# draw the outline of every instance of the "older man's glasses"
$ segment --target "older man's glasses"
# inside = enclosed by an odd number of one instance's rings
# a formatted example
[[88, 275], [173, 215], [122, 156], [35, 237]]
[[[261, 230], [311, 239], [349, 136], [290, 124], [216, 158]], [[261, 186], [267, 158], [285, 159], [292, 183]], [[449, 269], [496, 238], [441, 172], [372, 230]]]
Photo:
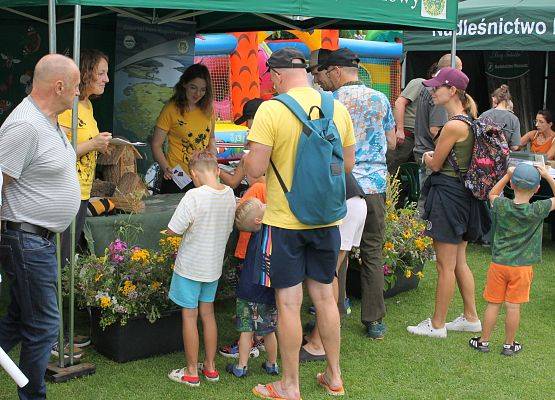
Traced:
[[266, 65], [267, 69], [264, 73], [263, 76], [270, 73], [272, 70], [276, 75], [280, 75], [280, 73], [274, 68], [272, 68], [266, 61]]

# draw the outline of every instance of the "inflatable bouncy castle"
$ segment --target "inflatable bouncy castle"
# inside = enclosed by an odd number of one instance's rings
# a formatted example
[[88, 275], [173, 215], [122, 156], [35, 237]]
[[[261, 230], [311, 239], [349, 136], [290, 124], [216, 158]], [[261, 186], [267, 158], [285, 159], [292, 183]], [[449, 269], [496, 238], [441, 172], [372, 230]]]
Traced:
[[195, 62], [205, 64], [211, 73], [215, 102], [214, 106], [217, 118], [216, 135], [218, 146], [218, 157], [220, 161], [238, 160], [242, 155], [242, 147], [246, 140], [247, 128], [233, 123], [242, 113], [242, 108], [246, 101], [258, 97], [269, 100], [274, 94], [273, 86], [266, 71], [266, 62], [272, 52], [285, 47], [294, 47], [300, 50], [308, 60], [311, 51], [320, 48], [336, 49], [340, 47], [347, 47], [357, 54], [361, 59], [359, 78], [369, 86], [384, 93], [393, 104], [400, 92], [400, 59], [402, 55], [402, 44], [396, 43], [338, 38], [338, 30], [316, 30], [312, 32], [289, 31], [297, 39], [281, 40], [267, 40], [273, 32], [238, 32], [231, 34], [216, 34], [199, 36], [195, 40]]

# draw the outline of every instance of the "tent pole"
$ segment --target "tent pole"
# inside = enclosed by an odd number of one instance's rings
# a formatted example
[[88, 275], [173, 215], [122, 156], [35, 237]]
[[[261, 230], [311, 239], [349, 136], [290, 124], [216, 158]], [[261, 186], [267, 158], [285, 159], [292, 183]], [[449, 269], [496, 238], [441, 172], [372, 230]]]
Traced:
[[403, 90], [406, 86], [406, 71], [407, 59], [408, 53], [406, 52], [405, 51], [404, 56], [401, 65], [401, 87]]
[[[76, 238], [75, 237], [76, 226], [75, 217], [71, 223], [70, 232], [70, 241], [71, 245], [69, 265], [70, 269], [69, 295], [70, 293], [69, 306], [69, 364], [73, 366], [74, 362], [74, 297], [75, 292], [74, 283], [75, 257]], [[78, 66], [80, 63], [80, 49], [81, 27], [81, 5], [75, 5], [74, 26], [73, 60]], [[78, 112], [78, 103], [79, 99], [77, 95], [74, 99], [72, 111], [72, 124], [71, 128], [72, 136], [72, 145], [75, 150], [77, 149], [77, 134]]]
[[49, 53], [56, 53], [56, 19], [55, 0], [48, 0], [48, 15], [49, 37]]
[[[57, 273], [58, 277], [57, 288], [58, 291], [57, 296], [59, 311], [59, 321], [58, 344], [58, 357], [59, 355], [58, 366], [63, 369], [65, 365], [64, 354], [64, 336], [63, 332], [64, 328], [63, 315], [62, 277], [61, 256], [61, 234], [57, 233], [56, 236], [57, 260]], [[48, 22], [49, 44], [49, 53], [53, 54], [57, 52], [56, 45], [56, 9], [55, 0], [48, 0]]]
[[[49, 363], [46, 373], [46, 378], [51, 381], [57, 383], [65, 382], [71, 379], [92, 374], [96, 371], [94, 364], [88, 363], [82, 363], [78, 365], [74, 365], [74, 294], [75, 243], [75, 217], [71, 224], [70, 233], [70, 240], [71, 246], [70, 257], [68, 266], [70, 279], [69, 284], [70, 299], [69, 308], [69, 365], [65, 366], [63, 310], [62, 293], [61, 245], [60, 234], [57, 234], [58, 287], [58, 297], [60, 318], [58, 346], [59, 357], [58, 364]], [[81, 5], [75, 5], [74, 26], [74, 43], [73, 52], [75, 64], [79, 65], [80, 49], [81, 23]], [[51, 43], [51, 52], [53, 43], [55, 53], [55, 38], [56, 26], [55, 13], [50, 11], [54, 9], [55, 0], [49, 0], [49, 23]], [[75, 150], [77, 141], [77, 111], [78, 97], [75, 97], [73, 105], [72, 120], [72, 144]], [[54, 43], [52, 40], [52, 34], [54, 37]]]
[[544, 83], [543, 103], [543, 109], [547, 109], [547, 91], [548, 87], [549, 69], [549, 51], [547, 51], [546, 54], [545, 70]]
[[451, 53], [451, 67], [454, 68], [456, 67], [456, 35], [457, 31], [456, 29], [452, 31]]

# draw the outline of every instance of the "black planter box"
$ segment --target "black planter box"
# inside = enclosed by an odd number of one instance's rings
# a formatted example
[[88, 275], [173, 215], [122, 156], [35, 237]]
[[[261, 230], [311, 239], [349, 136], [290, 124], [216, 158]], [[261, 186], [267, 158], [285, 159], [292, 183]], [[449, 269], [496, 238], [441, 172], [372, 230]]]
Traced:
[[[420, 280], [415, 274], [423, 270], [423, 265], [420, 265], [413, 268], [413, 274], [410, 278], [406, 278], [402, 272], [396, 271], [397, 278], [395, 284], [390, 288], [384, 291], [384, 298], [389, 298], [403, 292], [417, 288]], [[359, 266], [349, 267], [347, 274], [347, 293], [349, 297], [357, 298], [361, 298], [360, 271]]]
[[99, 353], [114, 361], [121, 363], [179, 351], [183, 350], [181, 311], [177, 310], [164, 315], [152, 324], [144, 317], [130, 318], [125, 326], [121, 326], [118, 321], [102, 330], [99, 324], [100, 318], [100, 309], [92, 309], [92, 330], [91, 335], [93, 344]]

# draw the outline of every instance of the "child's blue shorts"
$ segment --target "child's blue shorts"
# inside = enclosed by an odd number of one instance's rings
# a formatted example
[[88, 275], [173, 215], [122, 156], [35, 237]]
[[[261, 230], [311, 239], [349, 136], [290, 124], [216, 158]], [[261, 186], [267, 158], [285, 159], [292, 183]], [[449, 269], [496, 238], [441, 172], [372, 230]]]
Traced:
[[214, 302], [218, 284], [218, 280], [211, 282], [202, 282], [196, 281], [180, 276], [174, 272], [172, 277], [169, 294], [169, 299], [181, 307], [191, 309], [198, 308], [199, 302], [204, 302], [209, 303]]

